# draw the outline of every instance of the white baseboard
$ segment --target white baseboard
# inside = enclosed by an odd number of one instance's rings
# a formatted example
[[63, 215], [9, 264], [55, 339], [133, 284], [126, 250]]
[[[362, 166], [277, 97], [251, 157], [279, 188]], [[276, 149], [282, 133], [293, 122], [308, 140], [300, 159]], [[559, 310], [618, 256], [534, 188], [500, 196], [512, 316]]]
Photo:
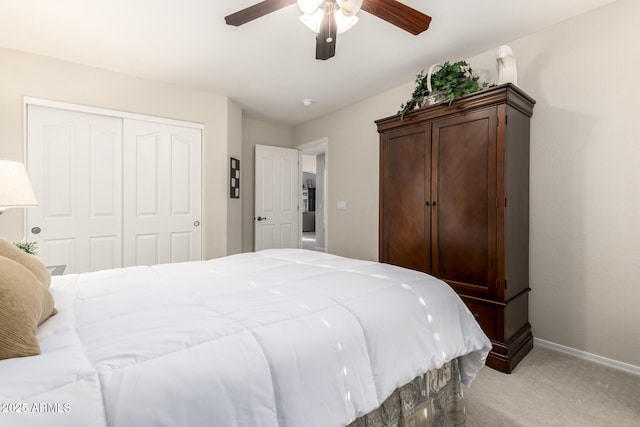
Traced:
[[640, 376], [640, 367], [597, 355], [573, 348], [559, 344], [537, 338], [533, 339], [535, 345], [557, 351], [571, 355], [582, 359], [587, 360], [609, 367], [627, 372], [634, 375]]

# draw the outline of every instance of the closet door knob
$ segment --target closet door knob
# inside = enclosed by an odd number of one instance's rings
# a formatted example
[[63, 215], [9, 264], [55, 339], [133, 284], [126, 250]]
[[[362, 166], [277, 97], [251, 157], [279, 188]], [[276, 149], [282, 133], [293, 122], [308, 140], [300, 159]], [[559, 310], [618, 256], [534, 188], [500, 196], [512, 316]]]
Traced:
[[39, 227], [33, 227], [31, 230], [32, 233], [35, 234], [39, 234], [41, 232], [41, 228]]
[[258, 216], [257, 219], [257, 221], [262, 221], [268, 219], [265, 217]]

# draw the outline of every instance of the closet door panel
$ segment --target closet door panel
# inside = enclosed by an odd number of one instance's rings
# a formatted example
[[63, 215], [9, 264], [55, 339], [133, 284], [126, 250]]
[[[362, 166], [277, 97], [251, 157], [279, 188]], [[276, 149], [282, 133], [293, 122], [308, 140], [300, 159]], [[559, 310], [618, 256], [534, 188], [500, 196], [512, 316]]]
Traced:
[[[146, 217], [156, 217], [160, 214], [159, 209], [161, 202], [162, 195], [160, 187], [164, 183], [166, 189], [166, 182], [162, 182], [163, 178], [159, 172], [160, 163], [167, 163], [167, 158], [161, 158], [162, 152], [162, 144], [160, 132], [152, 132], [142, 135], [137, 135], [135, 141], [135, 147], [129, 147], [126, 149], [132, 148], [136, 156], [128, 161], [135, 160], [134, 168], [135, 198], [135, 214], [137, 218]], [[133, 176], [127, 175], [127, 183]]]
[[135, 264], [131, 265], [154, 265], [161, 262], [161, 257], [160, 253], [161, 249], [161, 234], [144, 234], [140, 233], [135, 235], [135, 247], [134, 245], [135, 253]]
[[27, 169], [40, 205], [26, 210], [27, 240], [38, 242], [39, 258], [47, 265], [66, 265], [65, 273], [78, 273], [122, 266], [122, 151], [122, 120], [118, 118], [46, 107], [29, 105], [27, 109]]
[[143, 265], [201, 259], [201, 133], [199, 129], [135, 120], [125, 119], [124, 128], [124, 265]]
[[180, 135], [172, 134], [171, 147], [171, 202], [171, 215], [194, 215], [193, 209], [199, 208], [192, 201], [194, 195], [194, 191], [199, 191], [199, 188], [193, 188], [193, 178], [191, 172], [194, 162], [199, 162], [199, 158], [194, 150], [200, 148], [195, 146], [190, 140]]

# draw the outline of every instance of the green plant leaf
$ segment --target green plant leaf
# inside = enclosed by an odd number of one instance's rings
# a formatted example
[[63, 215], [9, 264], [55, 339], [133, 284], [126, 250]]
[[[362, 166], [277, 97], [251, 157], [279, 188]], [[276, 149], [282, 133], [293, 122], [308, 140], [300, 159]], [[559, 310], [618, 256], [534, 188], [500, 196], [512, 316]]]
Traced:
[[37, 242], [32, 242], [20, 241], [18, 242], [13, 242], [15, 246], [16, 246], [25, 252], [32, 255], [37, 255]]
[[420, 106], [424, 98], [433, 95], [440, 102], [447, 102], [450, 104], [457, 98], [467, 94], [472, 93], [485, 88], [488, 86], [488, 82], [479, 82], [479, 77], [474, 76], [470, 65], [465, 61], [458, 61], [451, 63], [447, 61], [431, 76], [432, 93], [428, 91], [427, 82], [427, 77], [423, 70], [417, 75], [415, 80], [416, 86], [410, 99], [405, 103], [401, 105], [398, 113], [402, 119], [405, 114]]

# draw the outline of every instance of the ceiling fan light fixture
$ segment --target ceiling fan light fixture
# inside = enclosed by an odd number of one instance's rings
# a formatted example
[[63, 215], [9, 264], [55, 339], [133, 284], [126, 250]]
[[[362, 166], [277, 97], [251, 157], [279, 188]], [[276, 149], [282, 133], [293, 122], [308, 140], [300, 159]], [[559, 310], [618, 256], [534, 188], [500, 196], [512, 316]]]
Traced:
[[416, 9], [412, 8], [397, 0], [366, 0], [366, 4], [363, 0], [264, 0], [224, 17], [227, 25], [239, 26], [269, 14], [297, 3], [303, 14], [300, 18], [302, 22], [316, 34], [316, 60], [326, 60], [335, 56], [336, 42], [336, 35], [350, 29], [359, 19], [355, 16], [361, 9], [411, 34], [418, 35], [428, 29], [432, 18]]
[[[322, 10], [318, 9], [314, 14], [303, 14], [298, 18], [311, 30], [318, 35], [324, 14]], [[340, 34], [352, 28], [358, 21], [358, 17], [354, 16], [346, 17], [341, 10], [338, 10], [334, 13], [336, 21], [337, 33]]]
[[313, 15], [319, 8], [319, 7], [323, 2], [323, 0], [297, 0], [298, 5], [302, 12], [306, 15]]
[[350, 29], [358, 22], [359, 19], [356, 15], [346, 16], [341, 8], [334, 13], [336, 21], [337, 33], [340, 34]]
[[318, 8], [314, 13], [310, 14], [304, 14], [299, 17], [300, 21], [308, 28], [315, 33], [319, 33], [320, 25], [324, 16], [324, 12]]
[[337, 3], [345, 17], [349, 17], [354, 16], [358, 13], [362, 6], [363, 0], [337, 0]]

